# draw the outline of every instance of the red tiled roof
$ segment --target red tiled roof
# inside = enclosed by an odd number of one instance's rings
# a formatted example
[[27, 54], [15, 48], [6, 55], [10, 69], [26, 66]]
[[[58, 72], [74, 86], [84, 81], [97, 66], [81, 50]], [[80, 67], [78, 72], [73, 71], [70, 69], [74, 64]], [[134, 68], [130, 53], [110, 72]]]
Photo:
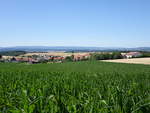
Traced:
[[54, 60], [62, 60], [66, 58], [63, 57], [54, 57]]
[[125, 55], [138, 55], [142, 53], [139, 52], [130, 52]]

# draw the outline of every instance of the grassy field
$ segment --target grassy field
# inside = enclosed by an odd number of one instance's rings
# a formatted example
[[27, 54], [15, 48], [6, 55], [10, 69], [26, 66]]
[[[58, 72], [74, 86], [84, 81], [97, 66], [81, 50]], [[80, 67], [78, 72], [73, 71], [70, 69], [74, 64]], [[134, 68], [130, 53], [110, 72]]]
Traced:
[[0, 66], [0, 113], [149, 113], [150, 111], [150, 66], [146, 65], [128, 64], [121, 64], [91, 61], [92, 62], [72, 62], [57, 64], [26, 64], [20, 63], [16, 64], [10, 63], [1, 63]]

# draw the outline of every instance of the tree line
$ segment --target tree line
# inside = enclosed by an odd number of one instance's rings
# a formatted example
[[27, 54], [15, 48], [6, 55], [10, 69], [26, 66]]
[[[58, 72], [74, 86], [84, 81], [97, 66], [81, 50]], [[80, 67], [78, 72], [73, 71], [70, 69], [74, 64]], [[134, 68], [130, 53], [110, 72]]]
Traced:
[[122, 59], [123, 57], [121, 54], [121, 52], [107, 52], [109, 53], [105, 52], [107, 53], [95, 53], [91, 54], [91, 58], [89, 59], [94, 60], [102, 60], [115, 59]]

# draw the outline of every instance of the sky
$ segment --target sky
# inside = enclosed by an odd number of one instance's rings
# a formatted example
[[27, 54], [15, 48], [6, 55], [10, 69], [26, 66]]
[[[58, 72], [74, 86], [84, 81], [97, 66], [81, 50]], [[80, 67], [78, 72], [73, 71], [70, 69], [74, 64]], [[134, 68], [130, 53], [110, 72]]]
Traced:
[[99, 47], [143, 47], [150, 46], [150, 0], [0, 0], [0, 47], [15, 46], [76, 46]]

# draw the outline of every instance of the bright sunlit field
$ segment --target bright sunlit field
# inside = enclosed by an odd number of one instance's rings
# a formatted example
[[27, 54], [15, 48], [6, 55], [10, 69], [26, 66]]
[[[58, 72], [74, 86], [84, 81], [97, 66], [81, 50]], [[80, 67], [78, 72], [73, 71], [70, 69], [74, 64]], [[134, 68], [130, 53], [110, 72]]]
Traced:
[[87, 62], [73, 62], [63, 63], [47, 64], [43, 64], [5, 63], [0, 63], [0, 113], [149, 113], [150, 111], [150, 66], [146, 65], [128, 64], [110, 63], [95, 61]]

